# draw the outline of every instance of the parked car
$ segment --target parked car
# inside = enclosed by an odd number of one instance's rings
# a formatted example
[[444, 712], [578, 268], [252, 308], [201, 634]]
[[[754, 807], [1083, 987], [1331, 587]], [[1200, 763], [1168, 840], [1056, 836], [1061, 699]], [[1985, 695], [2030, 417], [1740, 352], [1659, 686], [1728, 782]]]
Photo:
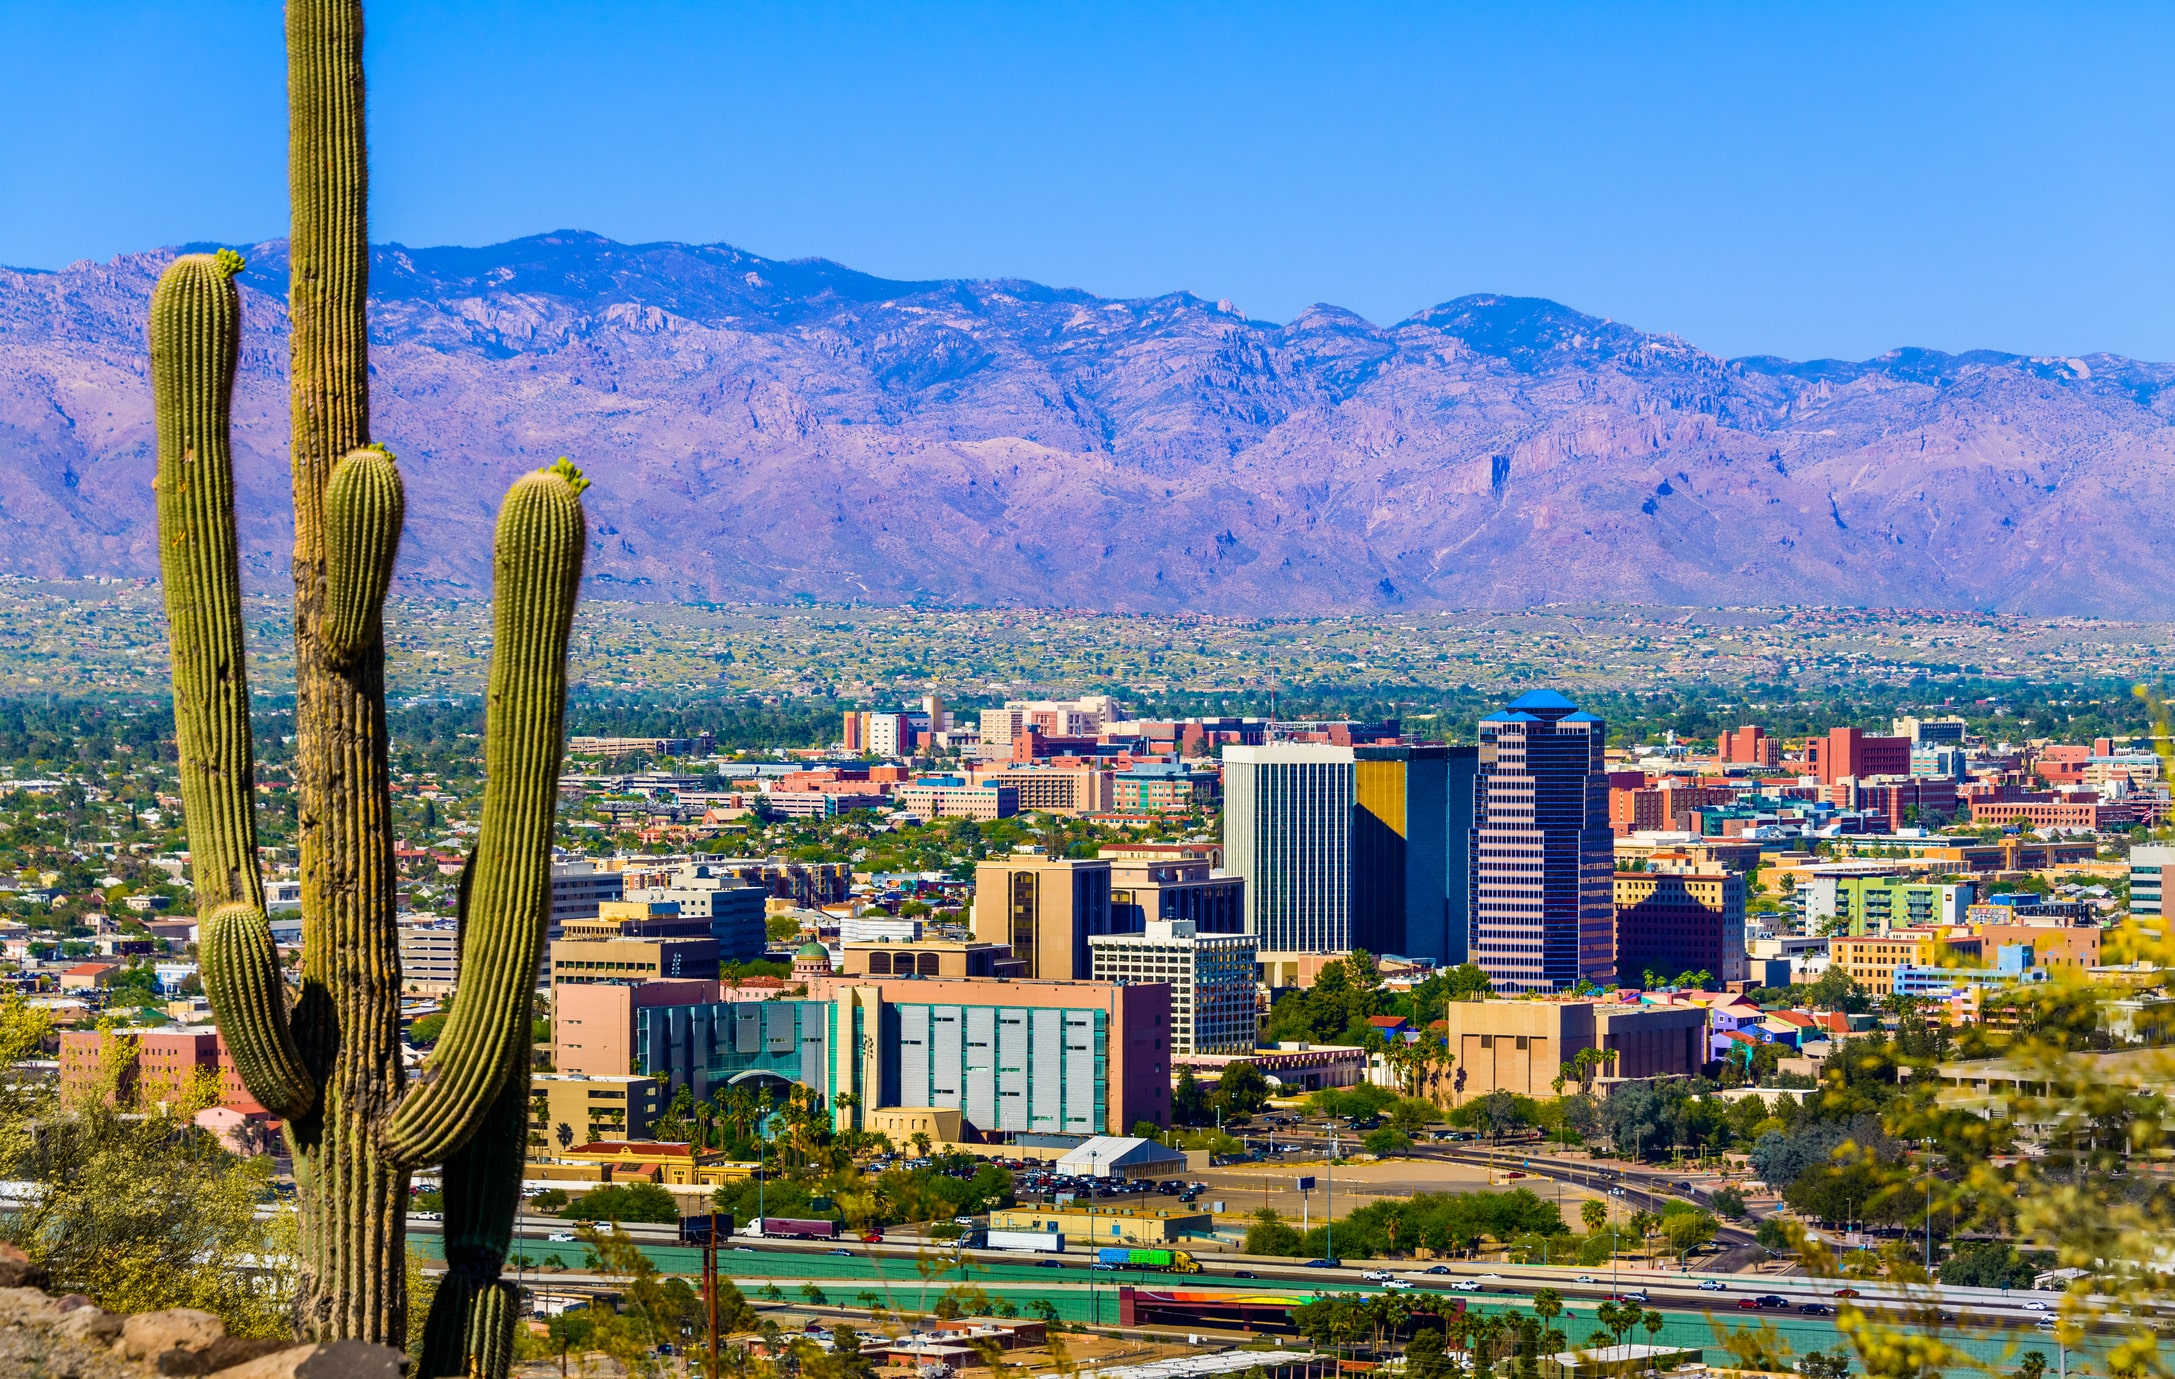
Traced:
[[1527, 1177], [1527, 1173], [1521, 1170], [1511, 1170], [1506, 1173], [1506, 1180], [1515, 1179], [1521, 1179]]

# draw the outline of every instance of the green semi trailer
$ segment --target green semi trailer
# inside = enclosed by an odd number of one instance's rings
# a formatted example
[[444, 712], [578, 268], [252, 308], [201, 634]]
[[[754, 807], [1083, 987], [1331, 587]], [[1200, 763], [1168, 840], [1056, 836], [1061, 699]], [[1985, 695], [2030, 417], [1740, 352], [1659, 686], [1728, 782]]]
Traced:
[[1201, 1266], [1191, 1255], [1184, 1251], [1144, 1248], [1106, 1247], [1098, 1250], [1097, 1263], [1117, 1268], [1146, 1269], [1189, 1274], [1201, 1272]]

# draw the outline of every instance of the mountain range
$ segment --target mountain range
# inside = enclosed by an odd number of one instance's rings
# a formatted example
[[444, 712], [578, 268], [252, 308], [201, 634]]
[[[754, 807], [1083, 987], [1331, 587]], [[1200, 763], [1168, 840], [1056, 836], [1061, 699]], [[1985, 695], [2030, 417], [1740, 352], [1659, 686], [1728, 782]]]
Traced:
[[[591, 475], [589, 584], [596, 595], [698, 601], [848, 600], [1265, 614], [1592, 601], [1713, 605], [1833, 604], [2166, 618], [2175, 541], [2155, 516], [2175, 501], [2175, 367], [2103, 355], [2066, 358], [1901, 349], [1865, 362], [1720, 359], [1679, 340], [1533, 298], [1467, 295], [1384, 327], [1326, 305], [1279, 325], [1188, 294], [1122, 301], [1018, 280], [891, 282], [823, 261], [771, 261], [725, 245], [624, 244], [561, 231], [483, 248], [377, 248], [372, 274], [374, 433], [400, 457], [409, 491], [400, 583], [411, 594], [485, 592], [496, 499], [519, 472], [567, 454]], [[0, 572], [46, 577], [156, 573], [145, 314], [166, 249], [48, 272], [0, 268]], [[234, 413], [247, 578], [268, 591], [284, 582], [291, 523], [286, 464], [284, 244], [246, 249], [246, 335]]]

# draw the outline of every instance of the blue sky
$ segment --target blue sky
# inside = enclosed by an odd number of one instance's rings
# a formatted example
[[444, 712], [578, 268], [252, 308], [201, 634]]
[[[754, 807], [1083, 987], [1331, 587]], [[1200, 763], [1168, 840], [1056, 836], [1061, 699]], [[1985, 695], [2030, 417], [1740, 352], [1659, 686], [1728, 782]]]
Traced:
[[[370, 7], [374, 237], [414, 244], [485, 243], [555, 228], [587, 228], [624, 240], [727, 241], [773, 257], [823, 256], [890, 277], [1019, 276], [1126, 297], [1186, 289], [1274, 320], [1327, 300], [1384, 323], [1468, 291], [1542, 295], [1725, 353], [1865, 357], [1899, 345], [2175, 358], [2174, 6], [1941, 4], [1082, 5], [511, 3], [430, 6], [379, 0]], [[252, 241], [285, 231], [283, 71], [278, 4], [0, 0], [0, 264], [46, 267], [184, 240]]]

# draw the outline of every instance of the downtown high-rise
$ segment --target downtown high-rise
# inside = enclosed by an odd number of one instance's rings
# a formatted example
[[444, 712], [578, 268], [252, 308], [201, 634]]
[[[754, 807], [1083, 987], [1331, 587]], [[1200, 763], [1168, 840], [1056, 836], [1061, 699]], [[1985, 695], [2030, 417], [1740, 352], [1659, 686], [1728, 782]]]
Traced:
[[1225, 748], [1225, 865], [1245, 882], [1246, 929], [1265, 953], [1338, 954], [1355, 948], [1446, 963], [1462, 960], [1467, 889], [1461, 874], [1467, 847], [1474, 749], [1422, 744], [1338, 745], [1282, 742]]
[[1480, 720], [1470, 864], [1470, 960], [1485, 971], [1499, 993], [1569, 990], [1582, 979], [1605, 984], [1615, 978], [1613, 890], [1614, 859], [1605, 770], [1606, 723], [1554, 691], [1530, 692]]

